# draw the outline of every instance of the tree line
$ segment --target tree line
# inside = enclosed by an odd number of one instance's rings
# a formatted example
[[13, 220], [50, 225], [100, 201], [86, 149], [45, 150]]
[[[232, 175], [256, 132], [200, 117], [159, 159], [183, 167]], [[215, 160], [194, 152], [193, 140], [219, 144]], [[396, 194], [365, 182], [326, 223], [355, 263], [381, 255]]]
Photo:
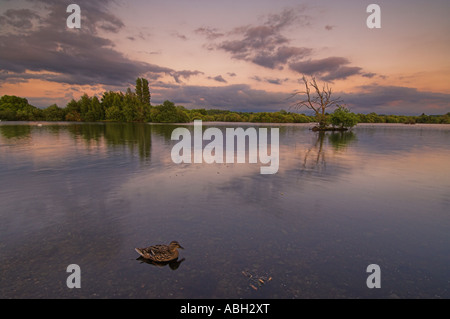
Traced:
[[[138, 77], [134, 91], [128, 88], [125, 93], [109, 91], [103, 93], [100, 99], [96, 96], [89, 97], [86, 93], [79, 100], [72, 99], [63, 109], [55, 104], [43, 109], [38, 108], [29, 104], [27, 99], [15, 96], [4, 95], [0, 99], [0, 120], [5, 121], [59, 121], [92, 122], [106, 121], [117, 122], [142, 122], [165, 123], [187, 123], [196, 120], [223, 122], [283, 123], [314, 123], [318, 121], [316, 116], [282, 110], [277, 112], [237, 112], [224, 110], [200, 108], [196, 109], [188, 109], [182, 106], [176, 106], [173, 102], [167, 101], [160, 105], [151, 106], [151, 95], [148, 80]], [[450, 124], [450, 112], [444, 115], [427, 115], [423, 114], [419, 116], [389, 115], [379, 115], [375, 113], [365, 114], [350, 113], [352, 119], [358, 123], [399, 123], [412, 124], [419, 123], [442, 124]]]

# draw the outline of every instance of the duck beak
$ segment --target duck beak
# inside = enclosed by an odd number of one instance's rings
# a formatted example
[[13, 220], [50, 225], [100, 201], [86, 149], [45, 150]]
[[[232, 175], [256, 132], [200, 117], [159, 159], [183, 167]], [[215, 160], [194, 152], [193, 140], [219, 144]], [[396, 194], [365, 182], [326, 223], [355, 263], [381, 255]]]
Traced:
[[179, 247], [179, 248], [183, 249], [185, 248], [180, 245], [179, 246]]

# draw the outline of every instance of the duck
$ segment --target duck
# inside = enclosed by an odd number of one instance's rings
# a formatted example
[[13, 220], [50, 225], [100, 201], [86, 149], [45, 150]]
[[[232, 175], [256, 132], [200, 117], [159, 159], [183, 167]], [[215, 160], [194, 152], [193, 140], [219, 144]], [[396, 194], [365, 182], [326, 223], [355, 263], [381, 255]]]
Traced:
[[179, 255], [177, 248], [184, 249], [177, 241], [173, 241], [168, 245], [155, 245], [144, 248], [135, 248], [135, 251], [144, 258], [155, 262], [162, 263], [172, 261], [177, 259]]

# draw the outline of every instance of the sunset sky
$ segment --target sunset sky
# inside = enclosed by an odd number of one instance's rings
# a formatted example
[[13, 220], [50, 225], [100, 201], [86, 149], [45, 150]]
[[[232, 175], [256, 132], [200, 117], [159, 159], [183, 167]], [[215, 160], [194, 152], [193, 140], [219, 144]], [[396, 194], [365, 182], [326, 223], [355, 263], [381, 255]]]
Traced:
[[[303, 90], [299, 80], [303, 75], [316, 77], [321, 84], [327, 82], [354, 112], [394, 114], [444, 114], [450, 111], [450, 0], [420, 1], [416, 0], [368, 1], [230, 0], [226, 1], [206, 0], [110, 0], [98, 1], [76, 0], [0, 0], [0, 95], [16, 95], [27, 98], [31, 104], [43, 108], [55, 103], [63, 107], [73, 98], [78, 98], [84, 93], [100, 96], [106, 90], [123, 91], [133, 86], [137, 76], [149, 79], [153, 105], [169, 100], [189, 108], [198, 107], [257, 112], [287, 110], [296, 101], [288, 98], [297, 90]], [[81, 29], [70, 29], [66, 26], [67, 6], [76, 2], [81, 8]], [[381, 29], [368, 29], [366, 6], [376, 2], [381, 8]]]

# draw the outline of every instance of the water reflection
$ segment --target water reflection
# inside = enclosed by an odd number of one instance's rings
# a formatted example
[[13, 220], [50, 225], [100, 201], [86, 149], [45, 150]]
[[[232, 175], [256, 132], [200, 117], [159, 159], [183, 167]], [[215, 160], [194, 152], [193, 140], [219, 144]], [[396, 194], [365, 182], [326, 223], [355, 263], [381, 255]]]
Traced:
[[[171, 133], [177, 125], [105, 124], [45, 124], [41, 127], [28, 124], [1, 123], [0, 131], [0, 179], [4, 186], [0, 190], [0, 274], [0, 297], [9, 298], [37, 297], [210, 298], [362, 298], [398, 296], [403, 297], [448, 297], [450, 220], [448, 213], [450, 185], [448, 159], [450, 155], [450, 128], [414, 126], [382, 127], [357, 127], [353, 132], [335, 133], [315, 133], [300, 125], [280, 126], [280, 171], [271, 177], [259, 174], [259, 164], [209, 164], [175, 165], [171, 159]], [[137, 257], [133, 249], [141, 241], [166, 242], [176, 236], [191, 249], [182, 253], [184, 258], [161, 266]], [[65, 285], [67, 264], [78, 263], [82, 270], [83, 289], [70, 292]], [[374, 291], [366, 288], [366, 267], [373, 262], [379, 264], [383, 272], [383, 289]], [[270, 284], [258, 287], [259, 278], [268, 283], [270, 275]], [[216, 125], [225, 129], [233, 124]], [[250, 283], [246, 274], [257, 280]]]
[[[23, 139], [30, 138], [32, 133], [49, 133], [54, 137], [58, 137], [67, 132], [75, 140], [81, 140], [85, 142], [87, 146], [95, 145], [100, 146], [104, 140], [109, 147], [128, 146], [131, 152], [138, 151], [140, 158], [147, 160], [151, 158], [152, 132], [152, 126], [146, 124], [136, 123], [87, 123], [55, 124], [51, 123], [39, 127], [33, 124], [25, 124], [5, 123], [0, 126], [0, 134], [7, 139]], [[154, 130], [158, 133], [167, 129], [167, 125], [163, 128], [158, 128]]]
[[[355, 133], [351, 131], [346, 131], [344, 132], [334, 132], [328, 135], [328, 139], [332, 146], [337, 150], [345, 149], [350, 143], [353, 143], [357, 141], [357, 137]], [[322, 132], [320, 133], [324, 133], [326, 132]]]
[[180, 260], [176, 259], [168, 262], [155, 262], [151, 260], [145, 258], [141, 256], [136, 259], [138, 261], [140, 261], [140, 263], [144, 263], [157, 267], [163, 267], [170, 266], [168, 267], [172, 270], [176, 270], [180, 267], [181, 263], [185, 261], [185, 257]]
[[29, 138], [31, 133], [31, 126], [27, 125], [0, 125], [0, 134], [7, 139], [12, 139], [16, 138], [18, 139]]
[[[346, 149], [348, 145], [357, 141], [356, 134], [350, 130], [345, 132], [320, 132], [316, 133], [316, 138], [312, 145], [308, 147], [303, 160], [303, 169], [308, 169], [313, 170], [322, 171], [326, 170], [326, 159], [331, 151], [341, 153], [345, 153]], [[325, 144], [325, 137], [327, 137], [327, 141], [334, 148], [332, 149], [328, 148]]]

